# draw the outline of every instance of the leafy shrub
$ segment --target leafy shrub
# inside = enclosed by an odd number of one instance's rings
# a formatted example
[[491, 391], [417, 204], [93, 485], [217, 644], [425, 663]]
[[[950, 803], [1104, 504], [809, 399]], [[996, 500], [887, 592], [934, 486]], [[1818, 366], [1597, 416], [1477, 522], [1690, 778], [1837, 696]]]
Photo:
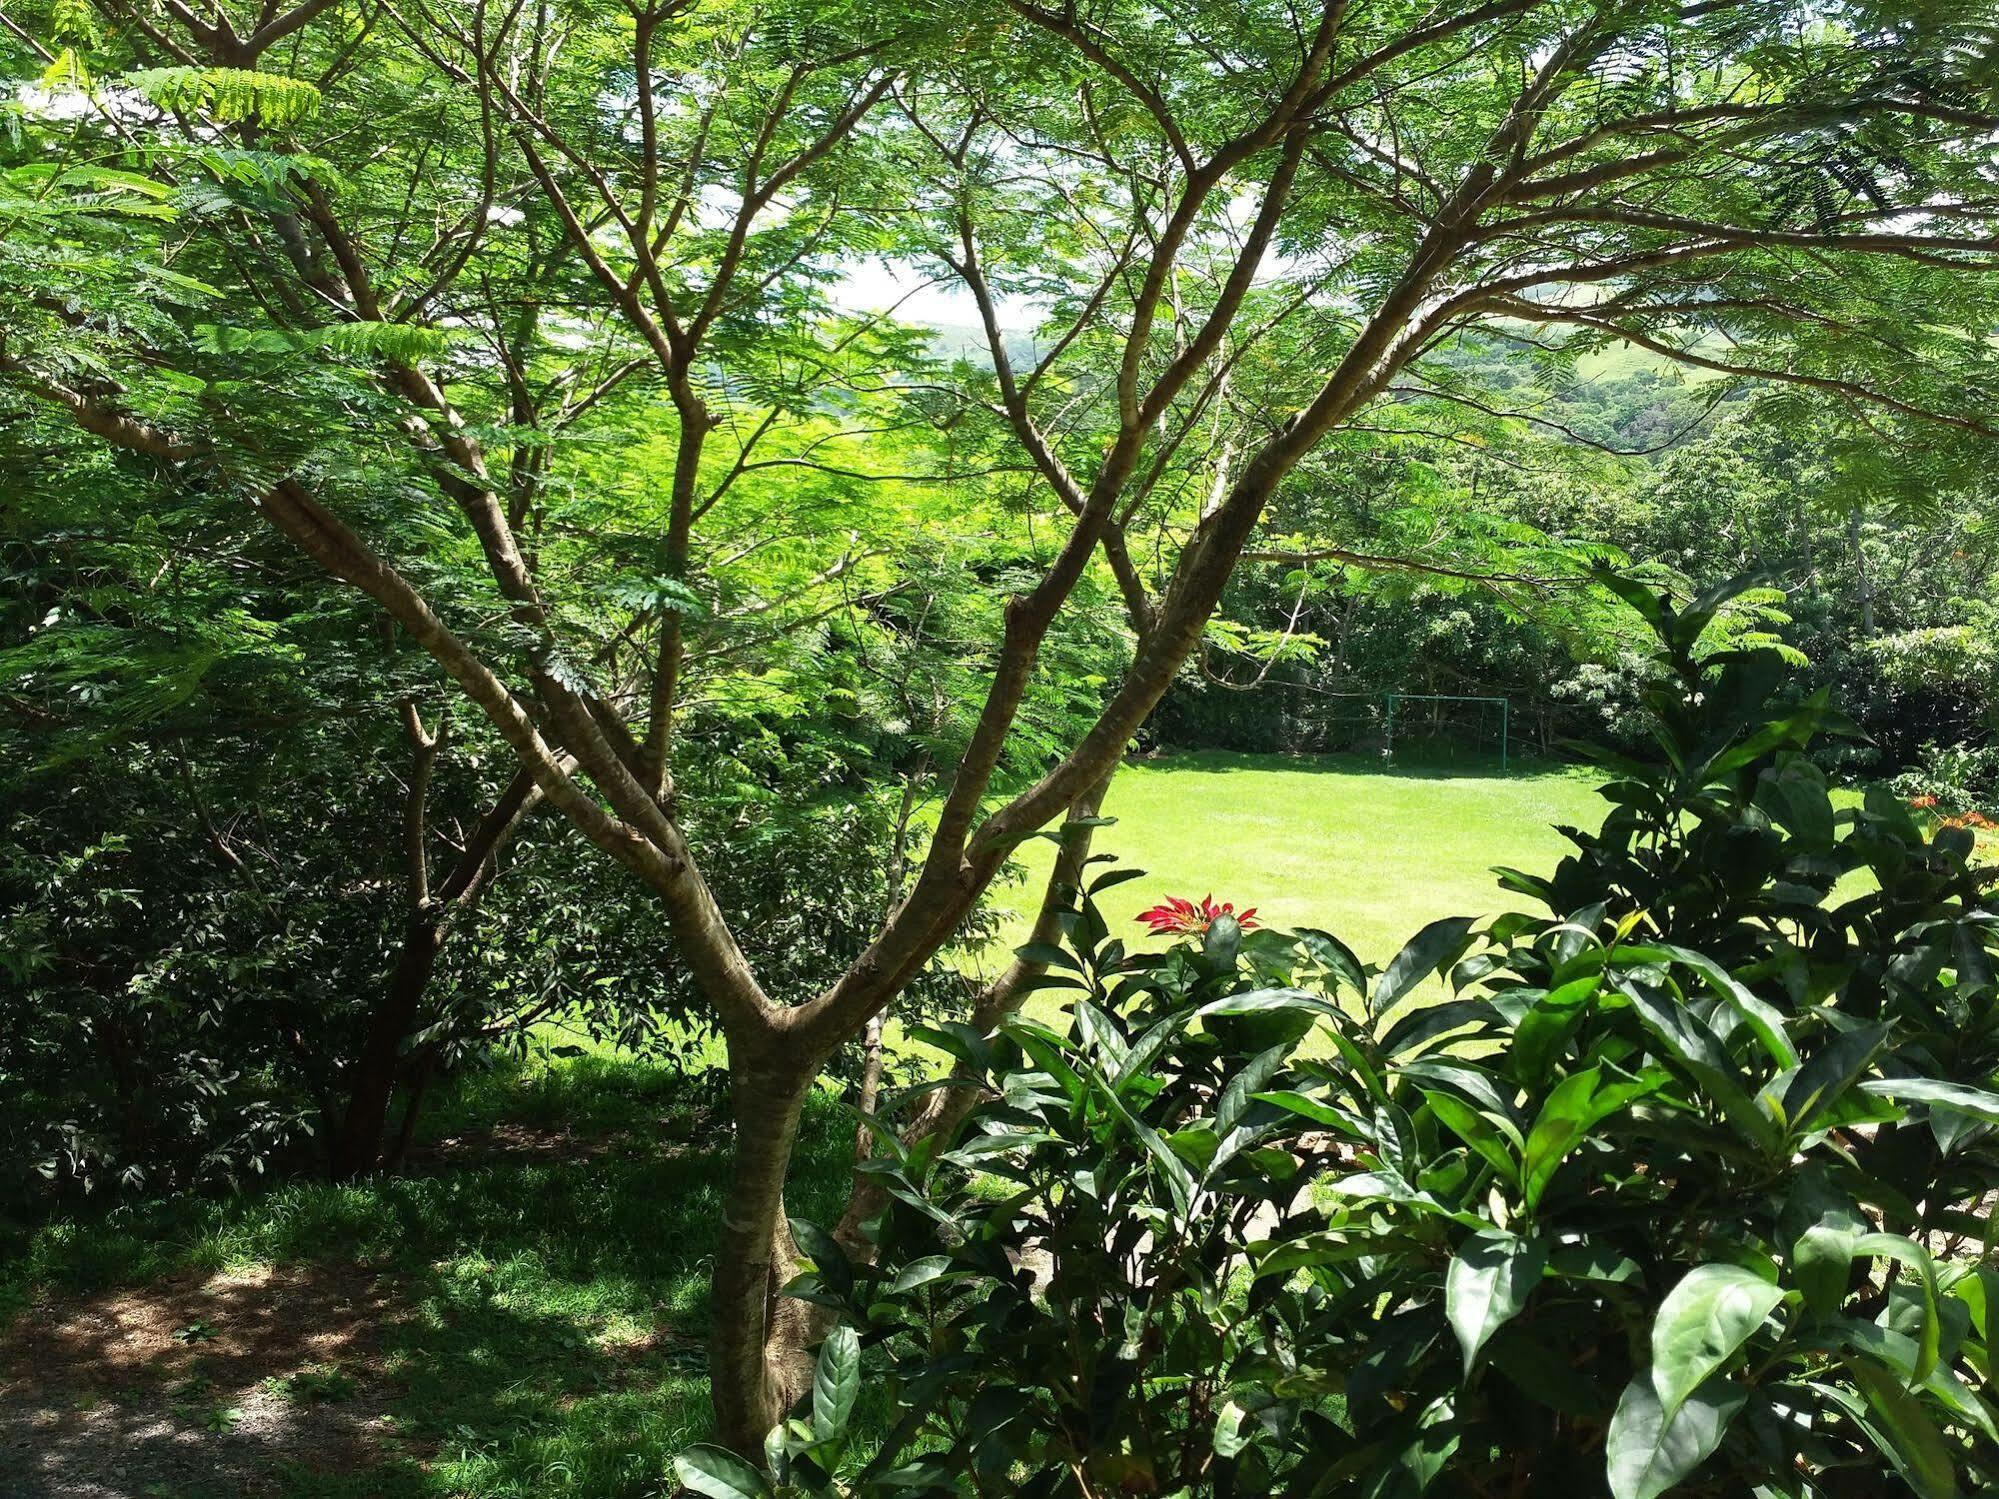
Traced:
[[[852, 1437], [816, 1435], [817, 1408], [774, 1432], [766, 1456], [780, 1489], [711, 1448], [687, 1455], [680, 1476], [700, 1493], [994, 1491], [1026, 1469], [1033, 1494], [1080, 1474], [1091, 1492], [1160, 1492], [1197, 1486], [1215, 1460], [1213, 1430], [1233, 1389], [1270, 1386], [1286, 1379], [1289, 1340], [1266, 1295], [1244, 1296], [1247, 1240], [1301, 1236], [1321, 1221], [1303, 1186], [1323, 1163], [1297, 1111], [1259, 1096], [1267, 1089], [1332, 1078], [1338, 1067], [1297, 1056], [1314, 1023], [1339, 1012], [1315, 990], [1361, 982], [1360, 963], [1328, 934], [1244, 934], [1232, 915], [1216, 915], [1199, 942], [1162, 957], [1129, 954], [1088, 898], [1067, 920], [1069, 947], [1041, 951], [1077, 994], [1066, 1033], [1019, 1017], [990, 1037], [953, 1022], [920, 1031], [994, 1092], [968, 1133], [907, 1148], [884, 1126], [873, 1162], [895, 1196], [876, 1267], [854, 1266], [822, 1230], [793, 1225], [816, 1267], [793, 1292], [846, 1312], [892, 1355], [902, 1424], [843, 1489], [830, 1487]], [[1094, 888], [1130, 875], [1099, 875]]]
[[1895, 779], [1892, 788], [1907, 798], [1953, 815], [1999, 805], [1999, 745], [1928, 744], [1916, 765]]
[[240, 1181], [293, 1157], [315, 1133], [322, 1098], [332, 1098], [333, 1068], [382, 969], [370, 967], [393, 932], [372, 889], [353, 890], [363, 863], [350, 825], [272, 796], [249, 756], [210, 746], [210, 760], [237, 774], [229, 785], [244, 798], [213, 802], [214, 816], [269, 805], [268, 825], [290, 858], [243, 878], [216, 854], [168, 756], [139, 749], [104, 751], [93, 764], [0, 785], [9, 816], [0, 838], [0, 1166], [0, 1199], [119, 1186], [215, 1185]]
[[[1715, 594], [1687, 607], [1633, 595], [1660, 643], [1647, 696], [1657, 752], [1614, 761], [1607, 821], [1547, 880], [1505, 875], [1547, 911], [1433, 923], [1377, 975], [1322, 933], [1244, 935], [1228, 920], [1164, 955], [1126, 952], [1083, 892], [1048, 981], [1069, 1000], [1065, 1030], [1016, 1019], [988, 1037], [948, 1026], [932, 1031], [987, 1094], [958, 1135], [905, 1147], [887, 1137], [874, 1165], [892, 1191], [872, 1264], [852, 1265], [821, 1234], [796, 1293], [836, 1308], [887, 1372], [899, 1419], [868, 1463], [840, 1468], [851, 1443], [784, 1442], [786, 1479], [800, 1492], [1464, 1494], [1947, 1495], [1999, 1484], [1999, 1427], [1992, 1408], [1992, 1183], [1999, 1178], [1998, 924], [1961, 830], [1926, 831], [1892, 795], [1841, 812], [1803, 751], [1836, 720], [1822, 699], [1772, 709], [1780, 674], [1757, 654], [1699, 649]], [[750, 1492], [708, 1474], [702, 1493]]]
[[[358, 730], [333, 745], [295, 736], [287, 757], [211, 732], [202, 750], [207, 814], [221, 826], [253, 828], [258, 849], [280, 850], [244, 875], [218, 857], [171, 754], [140, 745], [103, 748], [92, 759], [33, 778], [0, 779], [0, 1203], [107, 1188], [229, 1187], [312, 1160], [317, 1144], [337, 1137], [346, 1086], [372, 1009], [394, 968], [405, 912], [395, 841], [394, 747], [366, 744]], [[441, 1065], [477, 1066], [494, 1046], [525, 1047], [542, 1016], [658, 1054], [701, 1053], [686, 1037], [698, 1004], [691, 975], [617, 868], [578, 857], [578, 835], [544, 817], [508, 852], [501, 875], [446, 949], [406, 1052], [432, 1047]], [[740, 818], [711, 835], [744, 856], [718, 863], [714, 887], [779, 993], [810, 993], [866, 942], [885, 903], [891, 808], [868, 798], [752, 822], [769, 790], [745, 777], [704, 804]], [[923, 1004], [962, 1003], [967, 981], [945, 966], [913, 987]], [[455, 814], [478, 788], [454, 765], [436, 797]], [[286, 783], [309, 772], [327, 797], [296, 798]]]

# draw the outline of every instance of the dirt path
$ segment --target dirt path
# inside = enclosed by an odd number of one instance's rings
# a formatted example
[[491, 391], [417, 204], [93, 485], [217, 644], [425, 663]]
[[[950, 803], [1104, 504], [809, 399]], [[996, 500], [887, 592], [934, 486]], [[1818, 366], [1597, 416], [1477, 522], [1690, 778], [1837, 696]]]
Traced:
[[377, 1490], [362, 1476], [405, 1454], [383, 1409], [391, 1391], [379, 1358], [379, 1328], [400, 1313], [390, 1282], [352, 1267], [299, 1266], [245, 1273], [178, 1277], [153, 1286], [48, 1302], [25, 1313], [0, 1341], [0, 1499], [252, 1499], [276, 1492], [283, 1470], [346, 1474], [354, 1492], [392, 1494], [399, 1487], [385, 1472]]

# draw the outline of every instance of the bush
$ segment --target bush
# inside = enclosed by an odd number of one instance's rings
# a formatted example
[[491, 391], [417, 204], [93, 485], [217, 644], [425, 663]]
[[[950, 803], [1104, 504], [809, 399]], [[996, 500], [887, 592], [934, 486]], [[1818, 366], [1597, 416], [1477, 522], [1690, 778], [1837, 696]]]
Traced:
[[[1578, 1493], [1809, 1496], [1983, 1492], [1999, 1480], [1999, 1429], [1991, 1405], [1993, 1181], [1999, 1179], [1999, 995], [1991, 973], [1999, 931], [1962, 830], [1926, 831], [1892, 795], [1840, 813], [1804, 751], [1837, 721], [1822, 699], [1773, 714], [1774, 664], [1753, 653], [1701, 654], [1702, 628], [1720, 593], [1686, 608], [1633, 593], [1660, 643], [1647, 696], [1657, 752], [1612, 761], [1611, 815], [1548, 880], [1505, 876], [1547, 910], [1433, 923], [1377, 974], [1323, 933], [1244, 934], [1225, 916], [1165, 955], [1127, 953], [1083, 893], [1050, 973], [1070, 1002], [1064, 1030], [1016, 1019], [992, 1035], [934, 1030], [987, 1095], [956, 1138], [885, 1146], [874, 1165], [891, 1190], [872, 1265], [852, 1265], [820, 1234], [796, 1293], [835, 1308], [887, 1373], [899, 1421], [865, 1463], [844, 1431], [793, 1423], [770, 1453], [794, 1490], [1355, 1495]], [[694, 1453], [702, 1493], [759, 1492], [713, 1454]]]
[[[249, 750], [216, 737], [183, 782], [173, 756], [122, 746], [36, 777], [0, 778], [0, 800], [9, 814], [0, 833], [0, 1187], [0, 1202], [11, 1208], [54, 1192], [231, 1185], [304, 1157], [338, 1094], [337, 1062], [348, 1055], [394, 949], [395, 886], [371, 880], [367, 818], [325, 815], [325, 800], [297, 797], [283, 782], [295, 759], [265, 774]], [[219, 855], [186, 788], [205, 782], [215, 826], [249, 825], [247, 873]], [[327, 774], [315, 784], [352, 786]]]
[[1935, 809], [1943, 816], [1961, 816], [1988, 808], [1999, 809], [1999, 745], [1978, 746], [1934, 743], [1927, 745], [1916, 766], [1894, 779], [1893, 789], [1923, 807]]
[[[108, 736], [66, 759], [0, 720], [0, 1209], [32, 1209], [59, 1194], [225, 1188], [313, 1163], [337, 1141], [370, 1024], [389, 986], [410, 916], [400, 824], [408, 750], [393, 712], [364, 697], [300, 706], [302, 722], [276, 738], [246, 729], [226, 693], [235, 678], [177, 705], [171, 730]], [[693, 980], [653, 909], [617, 867], [585, 855], [580, 834], [543, 815], [505, 850], [483, 902], [454, 921], [397, 1067], [405, 1106], [432, 1070], [480, 1063], [495, 1044], [525, 1048], [544, 1017], [670, 1057], [699, 1008]], [[762, 760], [730, 759], [702, 790], [690, 834], [714, 851], [712, 884], [772, 989], [788, 996], [816, 992], [866, 945], [887, 902], [896, 802], [793, 736]], [[450, 831], [476, 823], [497, 788], [489, 747], [469, 735], [437, 768], [429, 841], [438, 871], [451, 867]], [[941, 964], [911, 987], [922, 1004], [962, 1003], [969, 983]], [[689, 714], [688, 732], [747, 739], [750, 726]], [[259, 706], [292, 705], [257, 676]], [[395, 663], [361, 657], [388, 677]]]

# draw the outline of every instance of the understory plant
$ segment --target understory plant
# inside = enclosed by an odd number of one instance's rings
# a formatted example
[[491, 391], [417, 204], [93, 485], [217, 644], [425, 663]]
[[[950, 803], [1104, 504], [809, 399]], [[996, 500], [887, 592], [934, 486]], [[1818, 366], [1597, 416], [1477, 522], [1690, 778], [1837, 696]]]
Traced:
[[906, 1143], [886, 1126], [871, 1164], [890, 1196], [861, 1261], [801, 1225], [810, 1265], [791, 1290], [842, 1319], [820, 1367], [878, 1367], [893, 1398], [890, 1424], [874, 1441], [803, 1414], [777, 1430], [764, 1470], [706, 1448], [682, 1457], [681, 1478], [698, 1492], [1122, 1494], [1776, 1496], [1986, 1493], [1999, 1479], [1991, 1365], [1999, 1108], [1999, 926], [1963, 830], [1927, 828], [1886, 792], [1842, 806], [1804, 752], [1839, 721], [1823, 700], [1782, 701], [1782, 674], [1762, 653], [1705, 650], [1705, 626], [1733, 589], [1687, 604], [1633, 593], [1658, 642], [1647, 698], [1655, 749], [1608, 762], [1610, 815], [1549, 878], [1503, 875], [1542, 909], [1432, 923], [1377, 973], [1324, 932], [1250, 933], [1217, 912], [1167, 952], [1133, 951], [1109, 931], [1094, 898], [1121, 870], [1086, 883], [1046, 964], [1063, 1018], [928, 1031], [983, 1097], [959, 1131]]
[[1997, 826], [1985, 809], [1999, 810], [1999, 745], [1931, 745], [1927, 747], [1918, 765], [1895, 779], [1892, 786], [1907, 798], [1911, 807], [1944, 822], [1986, 833]]

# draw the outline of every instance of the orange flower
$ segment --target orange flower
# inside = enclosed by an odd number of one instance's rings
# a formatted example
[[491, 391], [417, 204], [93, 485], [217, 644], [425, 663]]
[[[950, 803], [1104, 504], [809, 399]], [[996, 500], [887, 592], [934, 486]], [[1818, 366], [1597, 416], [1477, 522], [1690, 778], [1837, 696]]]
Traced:
[[1231, 902], [1216, 903], [1210, 893], [1198, 904], [1186, 899], [1175, 897], [1138, 915], [1136, 920], [1149, 926], [1153, 935], [1204, 935], [1217, 917], [1230, 916], [1245, 931], [1259, 924], [1254, 920], [1255, 908], [1248, 908], [1237, 914]]
[[1913, 809], [1929, 809], [1937, 806], [1937, 798], [1933, 795], [1925, 794], [1910, 798], [1908, 804]]

